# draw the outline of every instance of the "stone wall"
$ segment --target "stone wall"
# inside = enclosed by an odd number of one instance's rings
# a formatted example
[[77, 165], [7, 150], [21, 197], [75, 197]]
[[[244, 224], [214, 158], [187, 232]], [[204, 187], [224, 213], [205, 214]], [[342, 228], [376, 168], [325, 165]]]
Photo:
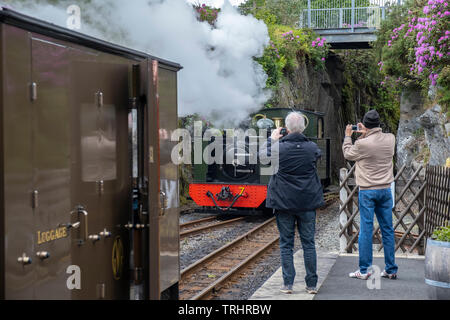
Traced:
[[345, 164], [341, 148], [344, 135], [345, 126], [350, 118], [343, 104], [342, 92], [345, 84], [344, 73], [344, 65], [338, 56], [331, 54], [327, 59], [325, 70], [316, 70], [308, 60], [304, 61], [300, 61], [298, 67], [290, 73], [281, 85], [280, 88], [274, 95], [277, 107], [287, 107], [291, 108], [318, 111], [325, 113], [325, 137], [331, 138], [331, 165], [332, 175], [336, 182], [339, 170]]

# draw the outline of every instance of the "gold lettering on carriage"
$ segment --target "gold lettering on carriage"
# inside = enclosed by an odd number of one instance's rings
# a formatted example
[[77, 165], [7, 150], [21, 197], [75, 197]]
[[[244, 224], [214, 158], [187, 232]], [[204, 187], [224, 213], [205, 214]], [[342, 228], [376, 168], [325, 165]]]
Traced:
[[53, 229], [46, 231], [37, 231], [37, 244], [40, 245], [40, 244], [48, 242], [67, 237], [67, 228], [65, 227], [61, 227], [59, 228]]

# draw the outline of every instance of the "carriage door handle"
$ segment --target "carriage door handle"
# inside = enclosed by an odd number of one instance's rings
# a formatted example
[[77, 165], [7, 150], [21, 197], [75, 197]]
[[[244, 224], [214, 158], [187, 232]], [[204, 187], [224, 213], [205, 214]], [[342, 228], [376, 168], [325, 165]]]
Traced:
[[161, 194], [160, 201], [161, 205], [160, 216], [164, 216], [165, 214], [165, 210], [167, 207], [168, 202], [167, 199], [166, 193], [162, 191], [160, 191], [160, 196]]
[[[85, 228], [84, 237], [84, 242], [86, 242], [88, 238], [88, 213], [82, 205], [78, 205], [74, 210], [70, 212], [71, 215], [76, 213], [79, 215], [80, 214], [84, 215], [84, 230]], [[78, 221], [71, 225], [75, 225], [79, 226], [80, 222], [81, 221]], [[79, 244], [83, 244], [81, 242], [81, 240]]]

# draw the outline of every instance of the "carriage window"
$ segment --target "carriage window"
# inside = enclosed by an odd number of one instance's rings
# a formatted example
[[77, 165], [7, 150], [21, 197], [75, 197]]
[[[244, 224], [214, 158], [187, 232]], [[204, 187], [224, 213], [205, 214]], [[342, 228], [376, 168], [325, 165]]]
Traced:
[[86, 182], [103, 181], [115, 180], [117, 175], [116, 160], [116, 111], [114, 105], [104, 105], [100, 108], [93, 104], [83, 104], [81, 110], [80, 118], [81, 142], [82, 180]]
[[319, 138], [323, 138], [324, 136], [324, 127], [323, 122], [324, 122], [323, 118], [318, 118], [318, 130], [317, 137]]

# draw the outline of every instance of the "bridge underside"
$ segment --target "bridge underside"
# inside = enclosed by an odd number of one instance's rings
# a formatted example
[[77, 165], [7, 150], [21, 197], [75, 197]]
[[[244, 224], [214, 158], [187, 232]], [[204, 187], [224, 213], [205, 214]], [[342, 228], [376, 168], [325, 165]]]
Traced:
[[330, 44], [332, 49], [370, 49], [370, 42], [376, 41], [377, 37], [374, 29], [362, 28], [354, 28], [353, 33], [351, 29], [316, 29], [314, 30], [317, 34], [326, 39], [326, 42]]

